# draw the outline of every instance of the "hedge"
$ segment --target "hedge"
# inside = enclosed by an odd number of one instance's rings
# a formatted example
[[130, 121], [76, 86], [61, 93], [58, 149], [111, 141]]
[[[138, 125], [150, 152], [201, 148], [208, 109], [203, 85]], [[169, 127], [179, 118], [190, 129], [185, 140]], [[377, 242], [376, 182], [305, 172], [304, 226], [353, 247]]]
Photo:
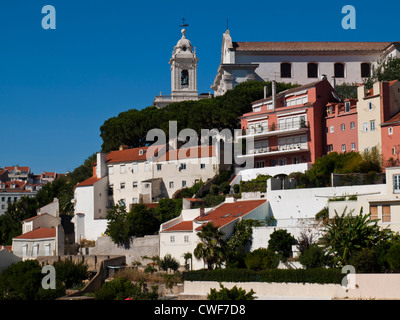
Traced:
[[246, 269], [220, 269], [208, 270], [204, 269], [193, 271], [188, 271], [183, 273], [183, 279], [187, 281], [207, 281], [230, 282], [255, 282], [300, 283], [313, 283], [326, 284], [331, 283], [336, 284], [340, 284], [345, 274], [341, 273], [341, 269], [325, 268], [303, 269], [273, 269], [258, 271], [254, 271]]

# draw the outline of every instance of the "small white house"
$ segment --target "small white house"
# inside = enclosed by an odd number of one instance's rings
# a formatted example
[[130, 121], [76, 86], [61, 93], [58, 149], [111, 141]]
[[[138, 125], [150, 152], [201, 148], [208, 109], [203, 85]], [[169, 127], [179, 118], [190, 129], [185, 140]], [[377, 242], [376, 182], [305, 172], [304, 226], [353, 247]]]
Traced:
[[217, 226], [224, 234], [225, 239], [230, 238], [233, 233], [235, 224], [242, 219], [252, 219], [265, 221], [268, 216], [268, 209], [266, 199], [248, 200], [237, 200], [230, 196], [225, 202], [214, 208], [183, 209], [180, 216], [165, 223], [160, 226], [160, 256], [161, 258], [169, 254], [180, 262], [181, 265], [185, 265], [184, 256], [188, 252], [192, 254], [192, 266], [193, 270], [205, 268], [204, 262], [195, 258], [193, 252], [199, 241], [197, 233], [201, 231], [202, 226], [210, 222]]
[[33, 259], [39, 256], [52, 256], [61, 254], [62, 256], [64, 253], [64, 232], [59, 215], [59, 206], [58, 199], [55, 198], [53, 202], [39, 209], [37, 215], [22, 222], [22, 234], [14, 238], [12, 244], [12, 251], [17, 257], [21, 257], [23, 259]]

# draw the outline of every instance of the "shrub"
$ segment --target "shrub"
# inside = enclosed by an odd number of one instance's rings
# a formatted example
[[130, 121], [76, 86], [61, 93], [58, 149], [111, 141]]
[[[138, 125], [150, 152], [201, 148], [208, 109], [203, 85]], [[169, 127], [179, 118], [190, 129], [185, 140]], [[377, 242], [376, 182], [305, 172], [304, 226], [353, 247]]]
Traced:
[[82, 283], [82, 281], [88, 279], [89, 275], [88, 271], [88, 267], [85, 263], [81, 262], [75, 262], [69, 259], [64, 260], [56, 261], [53, 265], [56, 271], [56, 276], [57, 280], [63, 282], [66, 288], [70, 288], [74, 285]]
[[166, 254], [163, 258], [159, 260], [159, 267], [160, 269], [166, 271], [167, 273], [169, 268], [175, 272], [177, 271], [180, 265], [179, 261], [178, 261], [169, 254]]
[[389, 265], [391, 271], [399, 272], [400, 270], [400, 243], [396, 243], [391, 246], [386, 255], [386, 259]]
[[350, 259], [349, 263], [355, 268], [357, 273], [370, 273], [377, 272], [381, 269], [378, 263], [377, 262], [375, 251], [373, 248], [363, 248], [363, 249], [359, 251], [354, 253]]
[[279, 264], [279, 259], [277, 255], [271, 250], [263, 248], [259, 248], [247, 254], [244, 259], [246, 267], [251, 270], [259, 271], [260, 270], [277, 268]]
[[218, 291], [215, 289], [211, 289], [209, 294], [207, 295], [207, 299], [210, 300], [254, 300], [254, 296], [255, 292], [252, 289], [248, 292], [241, 288], [237, 288], [235, 285], [232, 289], [228, 289], [225, 287], [220, 283], [220, 288], [222, 288]]
[[308, 269], [311, 268], [316, 268], [325, 266], [325, 257], [324, 252], [322, 248], [315, 244], [311, 244], [303, 253], [301, 253], [299, 257], [299, 261], [304, 267]]
[[116, 278], [112, 280], [103, 284], [101, 288], [95, 292], [95, 300], [123, 300], [129, 298], [136, 300], [154, 300], [158, 299], [157, 286], [153, 286], [151, 291], [148, 291], [146, 284], [140, 283], [134, 284], [127, 280], [123, 278]]
[[282, 261], [285, 261], [291, 256], [292, 252], [292, 245], [296, 244], [296, 241], [294, 237], [284, 229], [279, 229], [281, 230], [275, 230], [270, 236], [270, 238], [268, 244], [268, 248], [280, 254]]

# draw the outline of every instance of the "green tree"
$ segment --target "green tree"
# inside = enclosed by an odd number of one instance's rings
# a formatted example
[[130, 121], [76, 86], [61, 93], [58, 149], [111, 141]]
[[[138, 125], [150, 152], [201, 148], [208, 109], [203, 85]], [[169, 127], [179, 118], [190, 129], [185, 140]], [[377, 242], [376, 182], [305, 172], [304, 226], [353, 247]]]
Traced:
[[54, 299], [65, 294], [65, 288], [58, 280], [56, 283], [56, 289], [43, 289], [41, 283], [44, 276], [41, 272], [42, 269], [37, 260], [28, 260], [24, 261], [20, 261], [15, 264], [13, 264], [3, 271], [0, 275], [0, 300], [35, 300]]
[[160, 269], [166, 271], [167, 273], [169, 269], [170, 269], [175, 272], [177, 271], [180, 265], [179, 261], [171, 256], [170, 254], [166, 254], [163, 258], [159, 259], [159, 267]]
[[66, 260], [62, 260], [54, 262], [53, 265], [56, 271], [56, 278], [64, 284], [66, 288], [70, 288], [74, 285], [78, 285], [82, 283], [82, 281], [89, 278], [88, 266], [84, 262], [80, 261], [81, 262], [75, 262], [69, 259], [64, 259]]
[[129, 230], [129, 226], [126, 222], [126, 218], [127, 214], [125, 205], [121, 205], [121, 202], [109, 208], [107, 215], [107, 227], [105, 233], [112, 239], [114, 243], [121, 246], [126, 245], [130, 238]]
[[285, 229], [278, 229], [280, 230], [275, 230], [270, 236], [270, 238], [268, 242], [268, 249], [269, 249], [279, 254], [281, 258], [281, 260], [285, 262], [292, 254], [292, 245], [296, 245], [296, 241], [294, 237]]
[[127, 214], [126, 218], [126, 222], [128, 225], [128, 237], [142, 237], [145, 235], [151, 235], [158, 231], [160, 224], [158, 220], [155, 216], [153, 209], [147, 209], [144, 204], [139, 204], [132, 207], [131, 211]]
[[377, 81], [382, 82], [380, 81], [385, 81], [400, 80], [400, 58], [396, 57], [390, 57], [392, 56], [379, 60], [377, 66], [373, 66], [372, 71], [372, 76], [365, 81], [365, 86], [368, 88], [372, 88], [374, 83]]
[[317, 268], [325, 266], [326, 264], [327, 258], [326, 260], [324, 249], [319, 246], [316, 244], [312, 244], [299, 255], [299, 261], [304, 267], [308, 269], [311, 268]]
[[381, 230], [377, 223], [378, 220], [370, 220], [371, 214], [363, 214], [362, 209], [358, 215], [352, 216], [352, 211], [346, 214], [346, 208], [340, 216], [335, 211], [335, 216], [326, 223], [324, 234], [321, 239], [321, 242], [327, 251], [328, 254], [332, 256], [333, 262], [336, 265], [341, 267], [349, 263], [350, 259], [354, 253], [364, 248], [370, 248], [379, 245], [383, 242], [388, 240], [392, 235], [392, 232], [388, 229]]
[[223, 238], [223, 234], [214, 224], [210, 222], [205, 225], [203, 225], [201, 230], [198, 235], [200, 241], [194, 250], [194, 256], [198, 259], [202, 259], [207, 266], [211, 270], [215, 266], [220, 267], [226, 259], [226, 254], [225, 256], [227, 245]]

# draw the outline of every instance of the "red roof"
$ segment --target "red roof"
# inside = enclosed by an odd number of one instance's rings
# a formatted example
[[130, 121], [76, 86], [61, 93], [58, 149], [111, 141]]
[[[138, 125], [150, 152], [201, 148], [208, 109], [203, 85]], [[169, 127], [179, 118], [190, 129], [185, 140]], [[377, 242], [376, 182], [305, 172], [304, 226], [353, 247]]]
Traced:
[[[139, 147], [141, 148], [136, 148], [130, 149], [111, 151], [111, 152], [107, 154], [107, 163], [116, 163], [120, 162], [137, 161], [145, 161], [146, 159], [146, 152], [149, 147]], [[140, 154], [140, 150], [142, 150], [142, 154]]]
[[25, 167], [15, 166], [9, 166], [4, 168], [11, 172], [12, 170], [13, 172], [15, 168], [20, 171], [23, 172], [28, 172], [30, 171], [30, 167], [29, 166]]
[[192, 231], [193, 229], [193, 221], [182, 221], [178, 223], [162, 231]]
[[165, 154], [160, 156], [157, 160], [160, 161], [178, 160], [187, 159], [193, 159], [207, 157], [211, 157], [216, 155], [216, 148], [213, 146], [195, 146], [197, 147], [186, 148], [182, 148], [175, 150], [168, 150]]
[[[239, 201], [231, 203], [225, 203], [221, 205], [212, 211], [205, 215], [197, 217], [195, 220], [196, 221], [212, 222], [216, 226], [221, 227], [237, 219], [246, 215], [258, 207], [268, 201], [264, 199], [262, 200], [255, 200]], [[195, 229], [197, 230], [201, 230], [201, 226]]]
[[23, 234], [14, 238], [15, 239], [34, 239], [51, 238], [55, 238], [56, 236], [56, 229], [54, 228], [38, 228], [34, 230]]
[[400, 112], [399, 112], [393, 116], [389, 119], [383, 123], [381, 124], [385, 126], [388, 125], [400, 124]]
[[77, 184], [76, 187], [89, 186], [91, 186], [98, 181], [102, 179], [101, 178], [97, 178], [97, 176], [93, 176], [85, 180], [80, 183]]

